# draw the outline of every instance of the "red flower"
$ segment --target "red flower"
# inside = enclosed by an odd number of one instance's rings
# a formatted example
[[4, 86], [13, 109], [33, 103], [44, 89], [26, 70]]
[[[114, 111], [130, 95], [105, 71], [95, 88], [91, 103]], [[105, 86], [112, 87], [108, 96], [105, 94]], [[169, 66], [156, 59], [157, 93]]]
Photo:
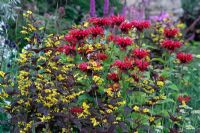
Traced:
[[178, 33], [178, 29], [176, 28], [165, 28], [164, 31], [164, 35], [167, 37], [175, 37]]
[[182, 105], [186, 105], [186, 103], [190, 101], [191, 98], [188, 96], [179, 96], [178, 99], [178, 101], [182, 103]]
[[143, 49], [141, 49], [137, 48], [133, 50], [133, 54], [138, 58], [140, 59], [144, 58], [149, 55], [149, 52], [147, 50]]
[[145, 29], [149, 28], [151, 24], [150, 23], [149, 21], [145, 20], [139, 21], [135, 21], [135, 20], [131, 22], [133, 26], [134, 27], [138, 29], [136, 30], [143, 31]]
[[120, 26], [121, 23], [125, 21], [125, 20], [124, 16], [123, 16], [117, 15], [119, 16], [112, 16], [110, 17], [112, 26], [116, 25], [119, 26]]
[[103, 53], [97, 53], [96, 55], [97, 59], [102, 60], [106, 60], [107, 59], [107, 55]]
[[123, 70], [132, 68], [133, 61], [127, 58], [126, 57], [124, 61], [118, 60], [116, 60], [112, 66], [116, 66], [120, 69]]
[[90, 17], [89, 22], [96, 26], [107, 26], [111, 24], [111, 22], [109, 18], [103, 17], [105, 18], [101, 18], [93, 17], [95, 18], [91, 18]]
[[92, 27], [89, 29], [91, 34], [92, 34], [93, 37], [97, 37], [98, 35], [103, 36], [104, 34], [104, 29], [101, 27], [95, 26], [97, 27]]
[[118, 82], [119, 80], [118, 74], [114, 73], [109, 73], [107, 77], [109, 79], [115, 81], [113, 82]]
[[119, 45], [122, 49], [126, 49], [125, 48], [133, 43], [132, 39], [128, 37], [116, 37], [116, 41], [117, 45]]
[[86, 38], [89, 34], [89, 30], [87, 29], [82, 30], [80, 29], [75, 29], [70, 31], [69, 30], [69, 35], [70, 35], [74, 38], [78, 40], [82, 40]]
[[189, 54], [186, 53], [183, 53], [181, 52], [177, 54], [176, 57], [181, 63], [190, 63], [188, 62], [192, 61], [193, 57], [192, 58], [192, 54], [187, 53]]
[[132, 23], [128, 22], [123, 22], [120, 26], [121, 31], [125, 33], [129, 33], [128, 32], [132, 27]]
[[60, 52], [62, 52], [66, 54], [66, 55], [70, 53], [71, 51], [75, 51], [76, 49], [76, 47], [74, 46], [65, 45], [56, 49]]
[[148, 68], [149, 64], [149, 62], [141, 60], [135, 60], [135, 64], [139, 69], [140, 71], [144, 71]]
[[168, 40], [164, 40], [161, 44], [162, 47], [167, 49], [173, 51], [176, 49], [181, 47], [181, 43], [178, 41]]
[[70, 44], [72, 45], [76, 45], [77, 41], [77, 39], [70, 35], [65, 35], [64, 40], [65, 38], [65, 42], [66, 41]]
[[115, 42], [119, 36], [117, 35], [110, 34], [112, 35], [109, 35], [107, 39], [108, 41], [112, 41]]
[[88, 63], [86, 62], [81, 62], [83, 63], [79, 64], [79, 69], [82, 71], [87, 71], [88, 69]]
[[76, 113], [74, 114], [82, 113], [83, 112], [83, 108], [79, 107], [72, 107], [70, 110], [71, 113]]

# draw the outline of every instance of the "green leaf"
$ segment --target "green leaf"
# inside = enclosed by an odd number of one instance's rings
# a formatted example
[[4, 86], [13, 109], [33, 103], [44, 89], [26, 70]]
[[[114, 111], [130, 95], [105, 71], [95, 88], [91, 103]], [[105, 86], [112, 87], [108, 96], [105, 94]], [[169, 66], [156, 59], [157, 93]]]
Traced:
[[154, 58], [150, 61], [158, 61], [164, 64], [166, 62], [161, 58]]
[[174, 84], [173, 84], [169, 86], [168, 87], [168, 88], [173, 90], [178, 91], [178, 87]]
[[200, 55], [196, 55], [196, 58], [200, 58]]
[[165, 103], [175, 103], [175, 101], [173, 99], [167, 98], [165, 100], [158, 102], [162, 104]]

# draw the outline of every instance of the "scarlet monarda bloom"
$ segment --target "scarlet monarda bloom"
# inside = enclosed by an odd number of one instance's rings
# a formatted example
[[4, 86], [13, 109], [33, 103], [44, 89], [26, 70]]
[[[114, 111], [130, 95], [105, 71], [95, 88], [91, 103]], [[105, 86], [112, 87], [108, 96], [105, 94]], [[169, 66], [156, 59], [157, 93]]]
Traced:
[[87, 71], [88, 65], [88, 63], [86, 62], [81, 62], [83, 63], [79, 64], [79, 69], [82, 71]]
[[109, 79], [115, 81], [113, 82], [118, 82], [119, 80], [118, 74], [114, 73], [109, 73], [107, 77]]
[[133, 43], [132, 39], [128, 37], [116, 37], [116, 41], [117, 45], [119, 45], [122, 49], [126, 49], [125, 48]]
[[102, 60], [106, 60], [107, 59], [107, 55], [103, 53], [97, 53], [96, 56], [97, 59]]
[[135, 60], [135, 64], [139, 69], [140, 71], [144, 71], [148, 68], [149, 64], [149, 62], [142, 60]]
[[188, 96], [179, 96], [178, 99], [178, 101], [182, 103], [182, 105], [186, 105], [186, 103], [190, 101], [191, 98]]
[[119, 26], [123, 23], [122, 22], [126, 21], [125, 20], [124, 16], [123, 16], [117, 15], [119, 16], [112, 16], [110, 17], [111, 21], [111, 23], [114, 27], [114, 25]]
[[83, 108], [79, 107], [72, 107], [70, 110], [70, 112], [75, 114], [82, 113], [83, 112]]
[[149, 21], [146, 20], [138, 21], [135, 20], [131, 22], [134, 28], [135, 27], [137, 30], [142, 31], [145, 29], [146, 29], [150, 28], [150, 24], [151, 25]]
[[188, 62], [192, 61], [193, 57], [192, 56], [192, 54], [186, 53], [179, 52], [181, 53], [177, 53], [176, 58], [182, 63], [190, 63]]
[[173, 51], [176, 49], [181, 47], [181, 43], [178, 41], [168, 40], [164, 40], [161, 44], [162, 47], [167, 49]]
[[77, 39], [78, 40], [82, 40], [86, 38], [89, 34], [90, 33], [88, 29], [82, 29], [84, 30], [80, 29], [74, 29], [70, 31], [69, 30], [69, 35], [73, 36], [72, 37]]
[[68, 43], [72, 45], [76, 45], [77, 41], [77, 39], [71, 35], [65, 35], [64, 40], [68, 42]]
[[91, 18], [90, 17], [89, 22], [96, 26], [109, 26], [111, 24], [111, 20], [110, 19], [106, 17], [101, 18], [93, 17], [95, 18]]
[[93, 37], [97, 37], [98, 35], [103, 36], [104, 34], [104, 29], [102, 27], [96, 26], [97, 27], [93, 27], [89, 28], [90, 34], [92, 34]]
[[120, 69], [123, 70], [132, 68], [133, 62], [133, 61], [126, 58], [124, 61], [118, 60], [116, 60], [112, 66], [116, 66]]
[[149, 55], [149, 52], [145, 49], [137, 48], [133, 50], [133, 52], [134, 56], [140, 59], [144, 58]]
[[175, 37], [178, 33], [178, 29], [176, 28], [165, 28], [164, 31], [164, 35], [167, 37]]
[[62, 52], [66, 54], [66, 55], [70, 53], [71, 52], [76, 50], [76, 47], [74, 46], [65, 45], [56, 49], [60, 52]]
[[129, 33], [128, 32], [132, 27], [132, 23], [128, 22], [123, 22], [120, 26], [121, 31], [125, 33]]

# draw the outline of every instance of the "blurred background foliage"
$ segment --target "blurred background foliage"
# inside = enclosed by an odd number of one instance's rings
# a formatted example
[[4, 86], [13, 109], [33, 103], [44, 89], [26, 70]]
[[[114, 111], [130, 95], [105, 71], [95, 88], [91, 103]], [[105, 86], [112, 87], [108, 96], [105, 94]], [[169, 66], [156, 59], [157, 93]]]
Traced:
[[182, 0], [182, 7], [184, 11], [184, 13], [182, 17], [183, 22], [187, 25], [187, 27], [186, 31], [185, 31], [188, 37], [190, 37], [195, 40], [200, 41], [200, 1], [198, 0]]

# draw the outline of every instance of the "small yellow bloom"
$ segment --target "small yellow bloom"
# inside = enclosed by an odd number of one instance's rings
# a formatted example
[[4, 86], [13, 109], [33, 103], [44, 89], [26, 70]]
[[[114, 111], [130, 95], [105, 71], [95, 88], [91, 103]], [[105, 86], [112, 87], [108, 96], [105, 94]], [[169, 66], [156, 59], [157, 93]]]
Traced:
[[138, 106], [134, 106], [133, 109], [134, 111], [138, 112], [139, 111], [139, 107]]
[[160, 87], [163, 87], [164, 86], [164, 82], [162, 81], [157, 81], [157, 85]]
[[91, 122], [93, 125], [94, 126], [100, 125], [99, 124], [99, 122], [97, 122], [96, 118], [90, 118]]
[[28, 34], [28, 32], [23, 30], [19, 32], [22, 34]]
[[111, 113], [114, 112], [110, 109], [107, 109], [106, 111], [107, 113]]
[[148, 113], [149, 111], [150, 110], [146, 108], [144, 109], [143, 110], [144, 113]]
[[28, 14], [32, 14], [32, 11], [28, 10], [27, 13]]
[[149, 121], [151, 122], [155, 121], [155, 117], [151, 117], [153, 116], [149, 117]]
[[0, 71], [0, 76], [4, 78], [5, 74], [3, 71]]
[[83, 25], [84, 27], [88, 27], [89, 26], [89, 22], [85, 22]]

